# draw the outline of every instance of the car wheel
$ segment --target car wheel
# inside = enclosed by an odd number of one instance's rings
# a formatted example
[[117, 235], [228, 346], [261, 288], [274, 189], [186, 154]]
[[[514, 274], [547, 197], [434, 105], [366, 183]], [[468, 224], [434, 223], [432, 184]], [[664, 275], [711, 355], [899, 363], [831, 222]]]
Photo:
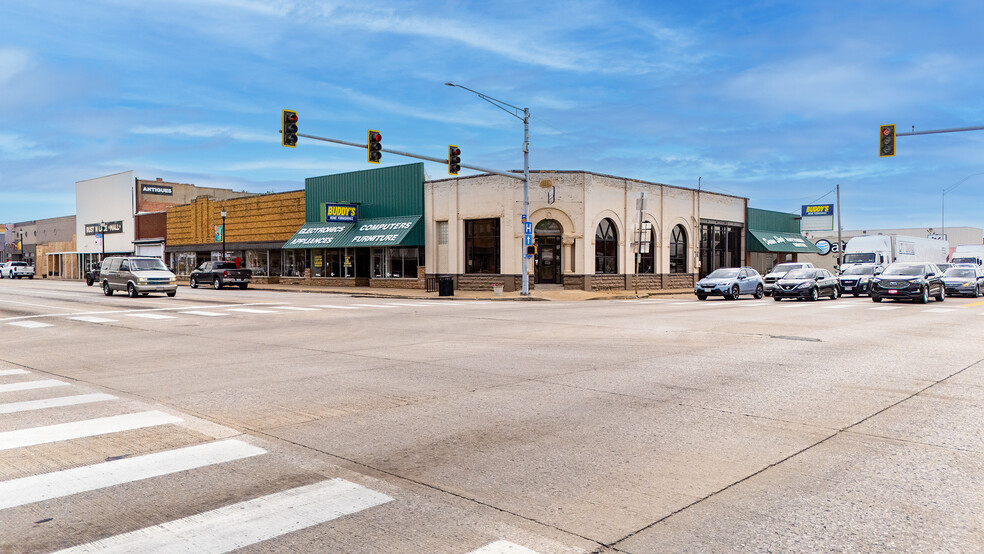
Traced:
[[754, 294], [754, 298], [757, 299], [762, 299], [764, 296], [764, 288], [760, 285], [758, 285]]
[[835, 286], [832, 290], [830, 295], [830, 299], [832, 300], [836, 300], [839, 296], [839, 288]]
[[920, 304], [927, 304], [929, 300], [929, 293], [928, 286], [922, 288], [921, 295], [918, 300]]
[[810, 301], [817, 301], [819, 298], [819, 292], [818, 288], [814, 287], [815, 288], [811, 288], [810, 293], [810, 298], [809, 296]]
[[248, 285], [247, 283], [242, 283], [244, 284], [240, 284], [239, 287], [242, 291], [243, 290], [247, 289]]
[[853, 291], [853, 296], [855, 297], [859, 297], [860, 293], [860, 291], [856, 290]]
[[133, 283], [128, 283], [127, 286], [127, 295], [131, 298], [136, 298], [138, 295], [137, 289], [135, 287]]
[[774, 301], [778, 302], [782, 300], [782, 298], [774, 294], [773, 293], [773, 297]]
[[168, 297], [175, 297], [176, 295], [176, 291], [172, 291], [166, 293]]
[[92, 278], [87, 276], [86, 281], [87, 286], [93, 286], [94, 282]]
[[190, 287], [194, 289], [194, 288], [198, 288], [198, 282], [196, 278], [195, 277], [191, 277], [190, 280]]
[[700, 293], [702, 294], [697, 294], [696, 296], [698, 300], [703, 301], [707, 299], [707, 294], [706, 294]]
[[939, 292], [940, 293], [934, 297], [937, 302], [941, 302], [945, 300], [945, 289], [946, 288], [941, 285]]
[[213, 286], [216, 290], [220, 289], [222, 285], [221, 281], [219, 277], [215, 277], [213, 281]]
[[27, 278], [29, 278], [29, 280], [33, 280], [34, 276], [35, 275], [31, 275]]
[[980, 285], [979, 283], [975, 289], [974, 296], [976, 298], [981, 296], [982, 294], [982, 290]]
[[881, 297], [871, 292], [870, 297], [873, 302], [879, 303], [883, 300], [882, 299]]
[[102, 287], [103, 287], [103, 291], [106, 296], [112, 296], [114, 292], [107, 281], [104, 281]]
[[738, 285], [734, 285], [731, 290], [731, 294], [730, 299], [732, 300], [736, 300], [738, 299], [740, 294], [740, 290]]

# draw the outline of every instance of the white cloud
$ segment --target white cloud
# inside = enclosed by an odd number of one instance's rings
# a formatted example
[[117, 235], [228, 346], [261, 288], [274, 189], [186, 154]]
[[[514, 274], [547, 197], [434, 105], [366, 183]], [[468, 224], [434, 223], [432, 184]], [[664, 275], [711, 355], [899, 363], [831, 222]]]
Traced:
[[0, 132], [0, 159], [15, 160], [21, 160], [49, 156], [55, 153], [47, 150], [39, 149], [37, 143], [21, 135], [5, 132]]
[[171, 126], [139, 126], [132, 129], [131, 133], [145, 135], [180, 136], [199, 138], [213, 138], [217, 137], [226, 138], [242, 142], [256, 142], [265, 143], [278, 140], [276, 135], [259, 133], [252, 131], [227, 127], [188, 125], [173, 125]]
[[29, 53], [22, 49], [7, 47], [5, 48], [0, 48], [0, 86], [4, 86], [13, 81], [13, 79], [26, 72], [34, 65], [33, 61]]

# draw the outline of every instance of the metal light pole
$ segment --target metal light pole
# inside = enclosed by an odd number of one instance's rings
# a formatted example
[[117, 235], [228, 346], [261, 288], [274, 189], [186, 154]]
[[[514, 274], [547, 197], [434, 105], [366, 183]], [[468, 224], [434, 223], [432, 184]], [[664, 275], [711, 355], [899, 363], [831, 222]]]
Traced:
[[226, 261], [226, 250], [225, 243], [226, 231], [225, 226], [226, 228], [225, 222], [227, 213], [223, 208], [220, 213], [222, 220], [222, 261]]
[[106, 236], [105, 238], [106, 230], [106, 225], [104, 221], [101, 221], [100, 226], [100, 235], [102, 250], [102, 255], [101, 262], [105, 257], [105, 248]]
[[[522, 220], [525, 225], [528, 218], [529, 196], [529, 108], [519, 108], [503, 101], [493, 98], [464, 86], [447, 81], [445, 85], [464, 89], [477, 95], [484, 100], [524, 122], [524, 140], [523, 144], [524, 162], [524, 179]], [[522, 262], [522, 287], [521, 296], [529, 296], [529, 280], [528, 269], [529, 257], [524, 248], [521, 248]], [[522, 117], [516, 113], [522, 111]]]

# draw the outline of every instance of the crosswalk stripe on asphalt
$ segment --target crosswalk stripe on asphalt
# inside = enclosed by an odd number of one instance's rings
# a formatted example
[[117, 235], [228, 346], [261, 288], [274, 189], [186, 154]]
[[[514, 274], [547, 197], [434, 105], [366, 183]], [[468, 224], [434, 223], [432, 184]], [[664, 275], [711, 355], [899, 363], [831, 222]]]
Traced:
[[148, 411], [67, 423], [4, 432], [0, 432], [0, 451], [113, 433], [136, 429], [181, 422], [181, 418], [158, 411]]
[[538, 554], [533, 550], [511, 542], [503, 540], [499, 540], [477, 549], [470, 552], [467, 554]]
[[12, 403], [0, 404], [0, 414], [22, 412], [57, 407], [62, 407], [118, 399], [114, 395], [100, 393], [86, 394], [51, 398], [39, 400], [16, 402]]
[[74, 320], [92, 323], [104, 323], [115, 322], [116, 320], [94, 316], [77, 316], [75, 317], [70, 317], [67, 319]]
[[183, 311], [179, 313], [191, 315], [197, 315], [209, 317], [225, 316], [230, 314], [225, 313], [202, 311]]
[[12, 325], [27, 328], [38, 328], [51, 327], [54, 325], [50, 324], [36, 321], [21, 321], [7, 322], [8, 325]]
[[174, 316], [155, 313], [130, 313], [132, 314], [125, 314], [130, 317], [138, 317], [148, 319], [153, 319], [157, 320], [162, 319], [173, 319], [176, 317]]
[[43, 380], [31, 381], [18, 383], [0, 384], [0, 393], [54, 387], [70, 385], [69, 383], [53, 379], [45, 379]]
[[0, 370], [0, 377], [12, 375], [17, 375], [28, 374], [29, 372], [25, 370], [21, 369], [6, 369], [4, 370]]
[[87, 544], [59, 551], [63, 553], [104, 552], [194, 552], [198, 553], [225, 552], [241, 548], [348, 515], [392, 501], [389, 496], [341, 479], [332, 479], [234, 504], [213, 510], [111, 537]]

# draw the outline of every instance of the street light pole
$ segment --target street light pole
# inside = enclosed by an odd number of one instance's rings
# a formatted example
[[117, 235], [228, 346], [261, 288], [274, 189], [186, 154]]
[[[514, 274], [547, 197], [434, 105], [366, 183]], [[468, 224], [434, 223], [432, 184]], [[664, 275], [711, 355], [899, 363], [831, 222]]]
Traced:
[[226, 233], [225, 224], [227, 212], [223, 209], [220, 213], [222, 220], [222, 261], [226, 261], [226, 250], [225, 243]]
[[[529, 119], [530, 113], [529, 108], [519, 108], [503, 101], [491, 97], [467, 87], [446, 81], [445, 85], [464, 89], [475, 94], [484, 100], [524, 122], [524, 140], [523, 144], [524, 162], [524, 171], [523, 208], [522, 219], [524, 226], [528, 219], [529, 213]], [[522, 287], [521, 296], [529, 296], [529, 275], [528, 269], [529, 257], [526, 252], [525, 245], [521, 247], [522, 271]], [[522, 111], [522, 117], [517, 113]]]
[[100, 224], [100, 235], [102, 251], [102, 255], [101, 262], [105, 257], [105, 245], [106, 239], [105, 235], [106, 231], [106, 225], [103, 219]]

